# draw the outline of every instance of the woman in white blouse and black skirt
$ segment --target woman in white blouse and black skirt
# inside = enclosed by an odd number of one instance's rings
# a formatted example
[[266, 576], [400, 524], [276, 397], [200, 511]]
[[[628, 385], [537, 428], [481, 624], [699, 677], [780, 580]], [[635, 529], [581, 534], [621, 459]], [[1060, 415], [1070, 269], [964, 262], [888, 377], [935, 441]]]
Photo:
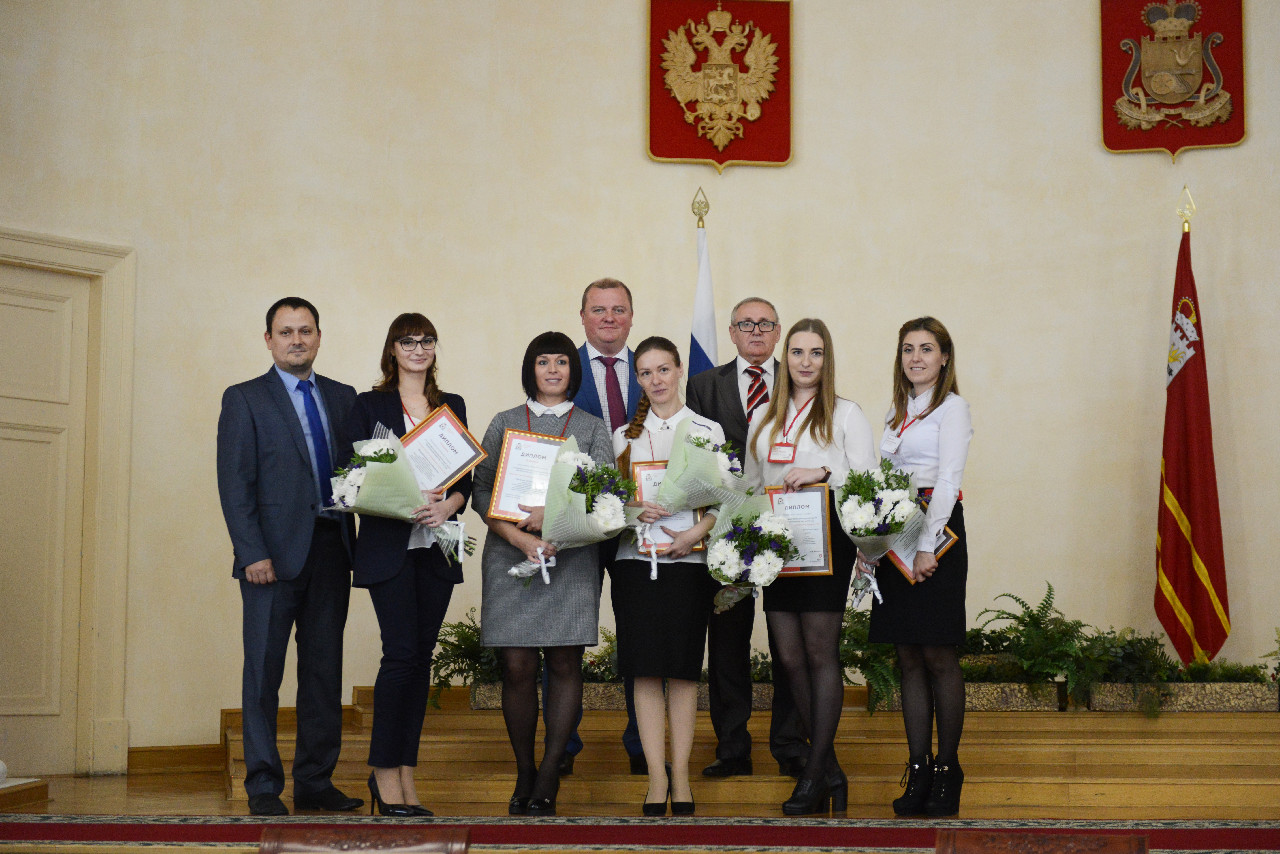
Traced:
[[[873, 603], [869, 641], [895, 644], [901, 670], [902, 706], [909, 751], [905, 793], [892, 804], [897, 815], [947, 816], [958, 812], [963, 773], [956, 757], [963, 724], [965, 695], [958, 654], [965, 640], [965, 606], [967, 554], [961, 495], [961, 481], [972, 433], [969, 405], [958, 394], [952, 339], [944, 326], [931, 316], [907, 321], [900, 329], [894, 363], [893, 403], [886, 420], [880, 451], [896, 468], [913, 473], [922, 496], [930, 496], [925, 527], [915, 552], [912, 570], [914, 584], [883, 560], [877, 578], [884, 601]], [[940, 558], [935, 556], [935, 545], [945, 526], [959, 538]], [[931, 755], [934, 720], [937, 726], [937, 755]]]
[[[809, 759], [791, 797], [783, 805], [784, 815], [802, 815], [824, 811], [829, 801], [834, 811], [847, 807], [847, 781], [835, 758], [833, 742], [843, 704], [843, 679], [837, 646], [856, 552], [849, 538], [838, 532], [830, 538], [832, 575], [780, 578], [764, 589], [764, 604], [769, 632], [810, 744]], [[856, 403], [835, 396], [834, 356], [829, 331], [821, 319], [800, 319], [786, 336], [786, 370], [778, 372], [774, 395], [766, 410], [752, 421], [745, 461], [746, 481], [760, 493], [763, 487], [782, 485], [789, 491], [817, 482], [843, 483], [850, 469], [870, 470], [876, 463], [869, 423]], [[836, 519], [833, 488], [829, 505], [832, 520]]]

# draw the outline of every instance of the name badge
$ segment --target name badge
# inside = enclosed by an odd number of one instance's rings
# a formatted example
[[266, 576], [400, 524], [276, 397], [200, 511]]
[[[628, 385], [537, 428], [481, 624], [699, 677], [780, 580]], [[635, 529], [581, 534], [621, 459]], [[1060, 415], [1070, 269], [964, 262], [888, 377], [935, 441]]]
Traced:
[[900, 435], [891, 431], [886, 431], [883, 436], [880, 448], [882, 454], [893, 454], [897, 452], [900, 446], [902, 439]]
[[794, 444], [785, 442], [780, 442], [771, 447], [767, 460], [773, 463], [789, 464], [795, 461], [796, 449]]

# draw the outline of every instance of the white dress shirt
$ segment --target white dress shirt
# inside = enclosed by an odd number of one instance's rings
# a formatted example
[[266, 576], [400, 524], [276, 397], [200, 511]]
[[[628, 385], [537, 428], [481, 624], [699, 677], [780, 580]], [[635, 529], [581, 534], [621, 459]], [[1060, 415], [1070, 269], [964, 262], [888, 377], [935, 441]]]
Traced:
[[540, 417], [549, 413], [557, 417], [562, 417], [573, 408], [574, 404], [573, 400], [565, 400], [553, 406], [547, 406], [533, 399], [527, 399], [526, 404], [532, 415], [536, 417]]
[[748, 437], [748, 448], [755, 448], [745, 454], [745, 475], [748, 483], [761, 495], [764, 487], [782, 485], [784, 475], [792, 468], [828, 468], [832, 471], [828, 481], [834, 490], [843, 484], [850, 470], [870, 470], [877, 464], [870, 425], [859, 406], [854, 402], [837, 397], [833, 420], [833, 442], [823, 446], [807, 431], [799, 432], [808, 413], [796, 419], [797, 409], [793, 401], [788, 403], [783, 427], [795, 421], [785, 441], [779, 431], [778, 440], [795, 444], [795, 457], [792, 463], [770, 463], [768, 459], [770, 449], [768, 433], [760, 430], [763, 421], [753, 421]]
[[[969, 407], [966, 401], [955, 393], [949, 394], [937, 409], [924, 418], [911, 422], [932, 402], [932, 389], [908, 400], [906, 421], [892, 432], [888, 426], [894, 415], [894, 408], [890, 408], [886, 416], [882, 445], [885, 457], [897, 468], [915, 474], [918, 488], [933, 488], [933, 492], [926, 517], [927, 522], [919, 541], [918, 551], [932, 551], [938, 535], [949, 519], [960, 494], [962, 477], [973, 432]], [[900, 432], [902, 437], [895, 452], [884, 451], [884, 438]]]
[[[605, 355], [591, 345], [588, 340], [585, 345], [601, 408], [602, 418], [607, 427], [610, 423], [606, 382], [606, 366], [596, 358]], [[628, 395], [631, 370], [629, 351], [625, 347], [614, 356], [618, 361], [614, 363], [613, 369], [619, 381], [624, 406], [629, 406]]]
[[[613, 433], [613, 444], [615, 459], [630, 445], [631, 449], [631, 463], [670, 460], [674, 440], [675, 428], [686, 419], [690, 419], [710, 432], [712, 444], [724, 444], [725, 438], [721, 426], [716, 422], [696, 414], [685, 405], [669, 419], [663, 419], [651, 410], [646, 417], [643, 430], [635, 439], [628, 440], [624, 435], [629, 425], [624, 425]], [[618, 548], [617, 559], [649, 561], [649, 556], [640, 554], [635, 539], [625, 535]], [[677, 560], [661, 554], [657, 558], [660, 563], [689, 562], [706, 564], [706, 551], [695, 551]], [[630, 476], [630, 472], [624, 472], [624, 476]]]

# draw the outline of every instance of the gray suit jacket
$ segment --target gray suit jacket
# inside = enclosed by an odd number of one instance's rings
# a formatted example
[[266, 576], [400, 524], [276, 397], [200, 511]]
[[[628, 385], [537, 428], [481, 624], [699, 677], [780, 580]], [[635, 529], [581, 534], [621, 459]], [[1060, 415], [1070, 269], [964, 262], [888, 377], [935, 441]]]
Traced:
[[[747, 435], [749, 426], [739, 391], [736, 359], [726, 364], [704, 371], [690, 378], [687, 384], [686, 403], [695, 413], [718, 422], [723, 429], [726, 439], [732, 442], [740, 451], [745, 452]], [[779, 362], [775, 359], [773, 363], [774, 377], [779, 369]]]
[[[310, 549], [319, 502], [304, 432], [282, 381], [273, 367], [260, 377], [230, 387], [224, 392], [217, 436], [217, 471], [220, 501], [234, 550], [233, 576], [243, 580], [245, 566], [270, 557], [277, 577], [286, 581], [299, 575]], [[329, 419], [330, 455], [335, 466], [345, 463], [351, 443], [340, 433], [357, 395], [353, 387], [315, 374], [315, 379]], [[354, 537], [354, 523], [350, 515], [343, 514], [343, 538], [349, 553]]]

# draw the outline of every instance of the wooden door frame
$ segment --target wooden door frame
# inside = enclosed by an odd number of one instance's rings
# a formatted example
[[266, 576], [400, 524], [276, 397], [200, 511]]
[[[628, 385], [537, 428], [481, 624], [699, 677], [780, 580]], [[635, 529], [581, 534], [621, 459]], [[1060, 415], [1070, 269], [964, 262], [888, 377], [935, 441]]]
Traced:
[[90, 290], [82, 549], [82, 570], [77, 687], [75, 767], [78, 774], [114, 774], [127, 772], [129, 733], [125, 710], [125, 691], [128, 561], [136, 258], [134, 249], [14, 230], [0, 227], [0, 263], [80, 276], [88, 282]]

